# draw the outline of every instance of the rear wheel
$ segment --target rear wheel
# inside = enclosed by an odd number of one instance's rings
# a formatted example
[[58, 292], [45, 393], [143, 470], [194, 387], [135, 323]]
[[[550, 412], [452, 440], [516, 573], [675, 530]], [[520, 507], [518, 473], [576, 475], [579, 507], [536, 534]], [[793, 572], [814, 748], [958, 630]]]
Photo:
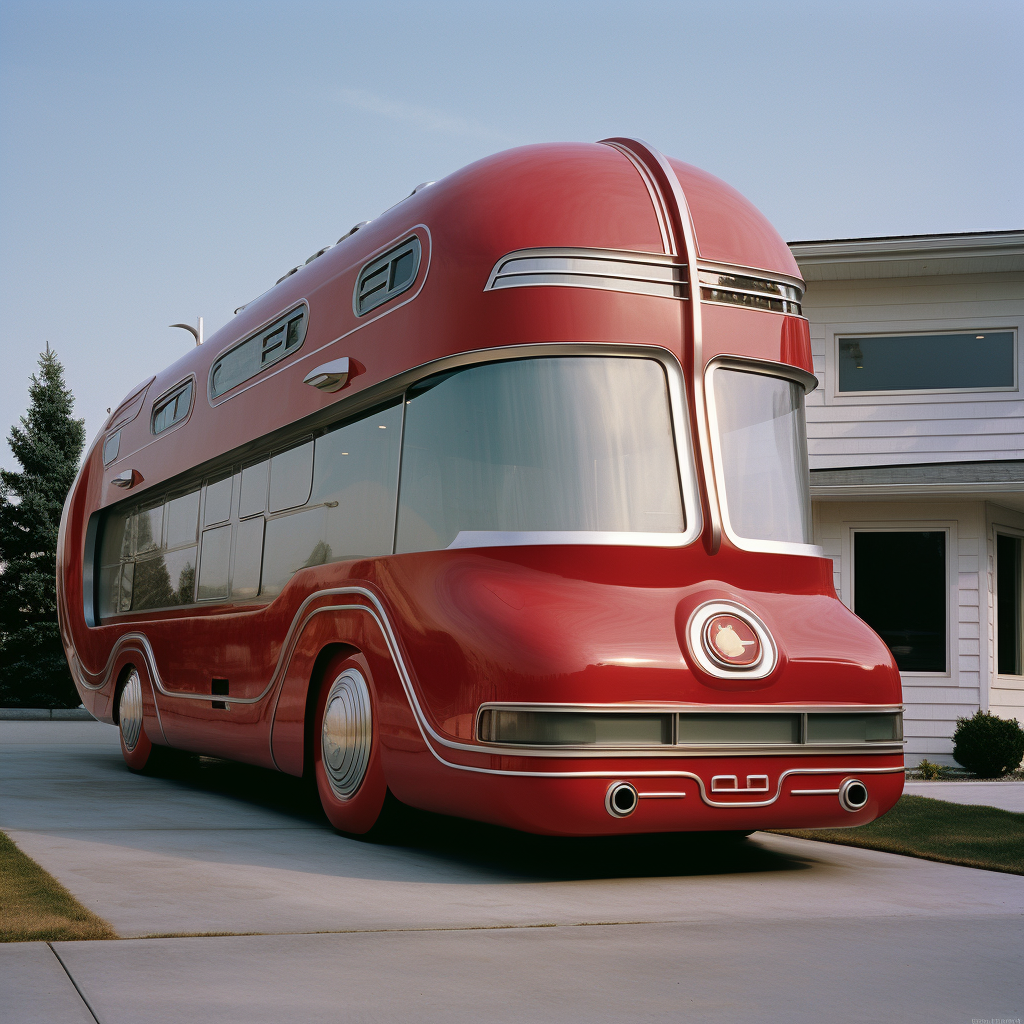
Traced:
[[143, 700], [141, 679], [137, 670], [132, 668], [120, 692], [118, 704], [118, 722], [122, 755], [128, 767], [134, 771], [140, 772], [145, 769], [151, 758], [153, 751], [153, 746], [145, 731], [143, 719]]
[[363, 835], [376, 824], [384, 804], [387, 788], [380, 762], [379, 733], [375, 720], [374, 701], [365, 660], [357, 655], [339, 655], [326, 666], [318, 696], [313, 724], [313, 766], [320, 801], [331, 824], [340, 831]]

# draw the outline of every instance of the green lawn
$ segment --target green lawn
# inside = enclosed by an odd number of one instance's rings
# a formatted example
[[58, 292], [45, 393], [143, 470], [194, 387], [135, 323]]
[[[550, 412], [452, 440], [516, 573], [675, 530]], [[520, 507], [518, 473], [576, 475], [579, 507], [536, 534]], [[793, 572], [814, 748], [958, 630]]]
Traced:
[[981, 805], [962, 805], [920, 796], [903, 796], [891, 811], [872, 823], [851, 829], [779, 830], [778, 834], [845, 845], [874, 849], [960, 865], [1024, 875], [1024, 815]]
[[111, 926], [82, 906], [62, 885], [22, 852], [4, 833], [0, 832], [0, 942], [73, 940], [116, 938]]

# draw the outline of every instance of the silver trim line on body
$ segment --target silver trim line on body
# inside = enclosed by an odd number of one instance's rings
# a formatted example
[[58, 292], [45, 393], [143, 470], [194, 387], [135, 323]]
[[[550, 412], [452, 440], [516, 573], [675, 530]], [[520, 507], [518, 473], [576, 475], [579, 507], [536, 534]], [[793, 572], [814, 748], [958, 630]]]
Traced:
[[[351, 586], [320, 591], [308, 596], [297, 611], [281, 649], [276, 669], [267, 685], [259, 695], [249, 698], [222, 697], [225, 702], [251, 704], [261, 701], [282, 678], [303, 628], [315, 615], [338, 611], [357, 611], [369, 615], [380, 629], [427, 749], [439, 763], [454, 770], [502, 776], [548, 778], [616, 778], [623, 774], [621, 770], [573, 771], [535, 771], [487, 768], [450, 762], [435, 749], [435, 745], [478, 755], [498, 754], [508, 756], [508, 748], [461, 743], [447, 739], [436, 732], [428, 721], [418, 700], [395, 634], [381, 602], [373, 592], [364, 587]], [[901, 766], [890, 768], [796, 768], [781, 773], [776, 794], [769, 800], [750, 803], [712, 801], [706, 794], [703, 780], [693, 772], [678, 770], [633, 771], [628, 773], [632, 778], [686, 778], [694, 780], [700, 787], [702, 800], [710, 806], [767, 806], [779, 797], [784, 779], [795, 774], [858, 774], [904, 772]], [[97, 690], [108, 684], [111, 665], [127, 643], [138, 642], [157, 690], [164, 696], [209, 701], [209, 694], [168, 691], [163, 685], [148, 638], [143, 633], [131, 633], [120, 638], [113, 650], [103, 673], [104, 681], [97, 685], [84, 684], [90, 689]], [[342, 595], [357, 595], [369, 601], [373, 607], [362, 604], [326, 605], [304, 614], [313, 600]], [[537, 755], [551, 757], [550, 750]]]
[[512, 251], [495, 263], [483, 291], [532, 286], [575, 287], [619, 291], [670, 298], [687, 299], [689, 295], [686, 268], [670, 255], [610, 250], [571, 248], [563, 249], [539, 248]]
[[[697, 435], [697, 446], [704, 471], [703, 477], [710, 531], [709, 554], [715, 554], [720, 547], [722, 526], [718, 503], [717, 483], [712, 464], [712, 453], [709, 444], [710, 427], [704, 393], [701, 301], [692, 301], [689, 306], [693, 363], [691, 383], [693, 402], [693, 414]], [[601, 142], [645, 165], [667, 211], [670, 205], [667, 198], [663, 195], [648, 161], [656, 165], [668, 185], [679, 219], [689, 282], [699, 282], [699, 254], [695, 229], [684, 191], [668, 160], [657, 150], [642, 140], [626, 138], [609, 138]]]

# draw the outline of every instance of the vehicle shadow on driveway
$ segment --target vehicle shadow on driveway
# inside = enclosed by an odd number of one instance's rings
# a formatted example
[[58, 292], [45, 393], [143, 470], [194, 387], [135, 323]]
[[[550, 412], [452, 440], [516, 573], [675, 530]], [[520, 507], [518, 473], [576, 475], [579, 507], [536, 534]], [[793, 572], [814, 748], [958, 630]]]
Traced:
[[[377, 846], [395, 851], [406, 850], [445, 864], [532, 881], [557, 881], [647, 877], [668, 877], [797, 871], [814, 867], [814, 857], [801, 858], [767, 849], [754, 840], [731, 839], [707, 833], [661, 834], [574, 838], [533, 835], [506, 828], [418, 810], [400, 804], [389, 795], [382, 822], [368, 837], [351, 837], [366, 847]], [[332, 831], [321, 809], [315, 788], [310, 782], [269, 770], [210, 757], [174, 757], [158, 769], [158, 777], [188, 790], [226, 797]]]

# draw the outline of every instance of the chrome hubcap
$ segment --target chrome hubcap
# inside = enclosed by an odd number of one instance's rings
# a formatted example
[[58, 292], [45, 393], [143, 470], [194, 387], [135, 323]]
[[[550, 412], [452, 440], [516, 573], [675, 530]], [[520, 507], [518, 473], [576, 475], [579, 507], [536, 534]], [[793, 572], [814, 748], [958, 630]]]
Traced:
[[143, 707], [141, 687], [141, 681], [137, 671], [133, 669], [130, 674], [126, 683], [121, 692], [119, 703], [119, 726], [123, 742], [127, 751], [133, 751], [138, 742], [142, 727]]
[[322, 760], [327, 778], [333, 792], [342, 800], [351, 797], [360, 786], [369, 764], [372, 734], [371, 709], [368, 687], [362, 674], [357, 669], [347, 669], [332, 683], [327, 699], [322, 725]]

